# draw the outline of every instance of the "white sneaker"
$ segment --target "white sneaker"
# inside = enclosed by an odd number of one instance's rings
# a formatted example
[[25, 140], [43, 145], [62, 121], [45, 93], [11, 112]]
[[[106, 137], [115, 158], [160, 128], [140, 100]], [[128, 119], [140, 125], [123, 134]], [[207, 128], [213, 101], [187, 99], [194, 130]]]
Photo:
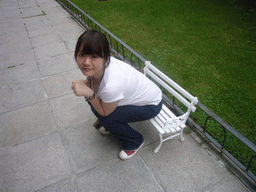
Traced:
[[122, 150], [121, 151], [119, 154], [120, 159], [125, 160], [129, 159], [135, 155], [139, 149], [143, 146], [144, 142], [143, 140], [143, 143], [136, 149], [130, 151]]
[[111, 133], [104, 128], [105, 127], [100, 127], [99, 129], [100, 133], [104, 135], [109, 134]]

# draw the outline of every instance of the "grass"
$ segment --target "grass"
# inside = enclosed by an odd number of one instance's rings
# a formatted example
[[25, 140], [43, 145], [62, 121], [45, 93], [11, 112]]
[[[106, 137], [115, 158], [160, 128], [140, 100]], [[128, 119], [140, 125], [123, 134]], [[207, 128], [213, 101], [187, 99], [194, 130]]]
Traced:
[[[82, 0], [71, 0], [77, 5], [145, 58], [151, 62], [167, 75], [191, 93], [199, 98], [201, 102], [249, 139], [256, 144], [256, 108], [255, 110], [256, 102], [256, 41], [256, 15], [255, 4], [249, 4], [250, 0], [181, 0], [177, 1], [173, 0], [128, 0], [110, 0], [104, 1]], [[241, 157], [243, 162], [248, 163], [248, 157], [251, 157], [252, 153], [229, 134], [226, 148], [232, 151], [234, 155], [246, 157]], [[221, 127], [211, 122], [207, 129], [213, 137], [222, 142], [223, 138], [223, 132]], [[204, 119], [199, 110], [192, 116], [197, 120], [199, 124], [203, 124], [202, 119]], [[253, 169], [256, 174], [256, 160], [254, 160]]]

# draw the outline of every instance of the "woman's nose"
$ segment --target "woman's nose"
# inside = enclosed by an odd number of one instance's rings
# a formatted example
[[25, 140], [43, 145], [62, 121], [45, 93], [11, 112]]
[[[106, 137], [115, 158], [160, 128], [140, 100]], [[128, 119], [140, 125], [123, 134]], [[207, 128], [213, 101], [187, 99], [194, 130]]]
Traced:
[[83, 62], [84, 65], [90, 65], [90, 58], [86, 56], [85, 55]]

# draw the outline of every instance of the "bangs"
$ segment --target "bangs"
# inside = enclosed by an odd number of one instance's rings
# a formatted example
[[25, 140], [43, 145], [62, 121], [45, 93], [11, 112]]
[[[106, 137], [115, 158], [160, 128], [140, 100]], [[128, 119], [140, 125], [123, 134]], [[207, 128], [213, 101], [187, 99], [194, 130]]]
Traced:
[[79, 49], [80, 52], [81, 50], [81, 54], [86, 55], [94, 55], [102, 58], [104, 57], [103, 53], [103, 49], [102, 44], [98, 41], [94, 39], [87, 39], [89, 40], [85, 40], [81, 45]]

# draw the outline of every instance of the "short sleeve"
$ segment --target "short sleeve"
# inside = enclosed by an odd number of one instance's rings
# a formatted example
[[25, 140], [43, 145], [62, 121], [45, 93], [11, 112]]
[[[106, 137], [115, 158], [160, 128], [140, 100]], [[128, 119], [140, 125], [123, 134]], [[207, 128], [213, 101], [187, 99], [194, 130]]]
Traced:
[[114, 102], [120, 100], [124, 98], [124, 91], [122, 87], [116, 86], [113, 86], [106, 88], [101, 92], [100, 97], [103, 102], [108, 103]]

